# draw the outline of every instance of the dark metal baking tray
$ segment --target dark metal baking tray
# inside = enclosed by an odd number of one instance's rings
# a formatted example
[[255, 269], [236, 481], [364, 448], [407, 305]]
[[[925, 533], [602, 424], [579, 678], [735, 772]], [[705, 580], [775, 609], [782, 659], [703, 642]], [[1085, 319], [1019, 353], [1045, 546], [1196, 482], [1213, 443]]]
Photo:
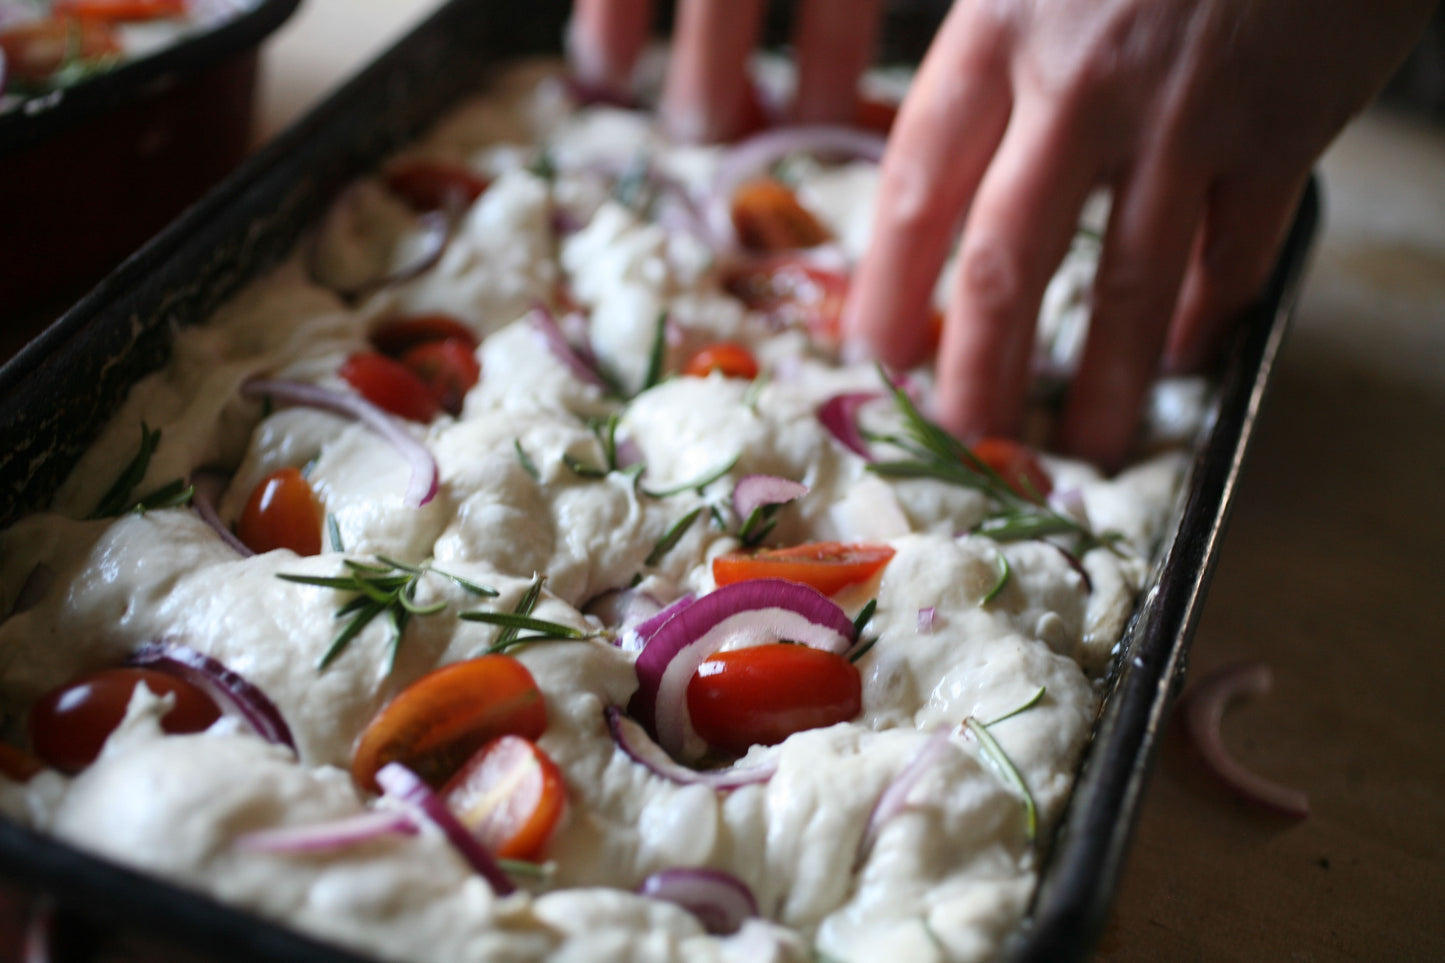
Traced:
[[[342, 185], [411, 139], [461, 95], [480, 86], [491, 65], [520, 55], [556, 51], [568, 6], [559, 0], [495, 3], [453, 0], [125, 263], [46, 333], [0, 370], [0, 525], [41, 507], [135, 380], [165, 362], [175, 328], [201, 321], [260, 272], [280, 261]], [[1266, 291], [1249, 311], [1222, 377], [1222, 396], [1212, 430], [1199, 446], [1174, 528], [1107, 680], [1106, 697], [1070, 805], [1048, 852], [1034, 906], [1005, 949], [1017, 961], [1083, 959], [1106, 920], [1165, 717], [1185, 669], [1188, 647], [1318, 218], [1318, 191], [1311, 185]], [[28, 892], [45, 895], [91, 927], [168, 948], [145, 958], [343, 963], [361, 958], [281, 928], [194, 893], [117, 866], [0, 819], [0, 876]], [[944, 5], [913, 2], [893, 9], [888, 27], [893, 56], [918, 57]]]

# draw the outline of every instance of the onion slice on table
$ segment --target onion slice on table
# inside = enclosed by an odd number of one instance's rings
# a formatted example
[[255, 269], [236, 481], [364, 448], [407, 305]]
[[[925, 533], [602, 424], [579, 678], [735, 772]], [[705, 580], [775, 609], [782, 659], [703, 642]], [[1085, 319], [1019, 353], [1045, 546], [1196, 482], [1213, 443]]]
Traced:
[[752, 645], [788, 640], [841, 655], [853, 645], [854, 626], [840, 607], [814, 588], [781, 579], [752, 579], [726, 585], [684, 607], [656, 628], [634, 664], [640, 685], [629, 706], [629, 713], [655, 734], [662, 748], [676, 759], [698, 758], [706, 747], [693, 732], [687, 715], [686, 690], [699, 665], [730, 642], [741, 639]]
[[419, 831], [412, 816], [402, 810], [372, 810], [353, 816], [318, 824], [282, 827], [248, 833], [237, 838], [236, 847], [249, 851], [282, 853], [323, 851], [355, 845], [392, 835], [414, 835]]
[[263, 379], [252, 379], [241, 386], [243, 397], [259, 399], [269, 396], [276, 402], [320, 409], [356, 419], [391, 443], [406, 460], [412, 470], [405, 500], [410, 507], [421, 507], [431, 501], [438, 491], [438, 465], [431, 453], [399, 420], [357, 395], [342, 393], [304, 382]]
[[417, 775], [401, 763], [389, 762], [376, 773], [376, 779], [386, 795], [416, 807], [423, 816], [439, 828], [459, 854], [489, 883], [496, 895], [505, 896], [515, 891], [515, 887], [491, 855], [451, 812], [442, 799]]
[[719, 791], [727, 791], [748, 785], [766, 782], [776, 773], [776, 765], [770, 761], [759, 765], [737, 766], [715, 770], [695, 770], [674, 761], [646, 732], [641, 725], [626, 717], [618, 706], [609, 706], [604, 712], [605, 720], [615, 743], [627, 756], [653, 773], [674, 783], [685, 785], [704, 785]]
[[282, 714], [262, 690], [218, 661], [192, 648], [177, 643], [151, 642], [140, 646], [127, 660], [129, 665], [154, 669], [183, 679], [202, 689], [224, 712], [241, 717], [265, 740], [298, 751], [293, 736]]
[[737, 932], [745, 920], [758, 915], [758, 906], [750, 888], [735, 876], [722, 870], [704, 867], [679, 867], [659, 871], [648, 876], [637, 889], [640, 895], [673, 903], [692, 913], [710, 934], [725, 935]]
[[1248, 801], [1288, 816], [1303, 818], [1309, 814], [1308, 797], [1304, 792], [1281, 785], [1248, 770], [1232, 757], [1223, 743], [1220, 731], [1222, 719], [1230, 703], [1245, 695], [1258, 696], [1267, 693], [1272, 685], [1272, 673], [1267, 665], [1257, 662], [1226, 665], [1199, 681], [1182, 699], [1180, 707], [1186, 732], [1212, 772], [1228, 787]]
[[735, 485], [733, 493], [733, 508], [739, 519], [746, 520], [756, 509], [770, 505], [781, 505], [806, 495], [810, 489], [801, 483], [777, 476], [755, 474], [742, 477]]
[[817, 409], [816, 416], [825, 429], [842, 445], [868, 461], [872, 461], [872, 454], [858, 424], [858, 413], [862, 406], [881, 397], [878, 392], [853, 392], [832, 396]]
[[731, 197], [738, 186], [751, 176], [790, 154], [801, 152], [840, 156], [877, 162], [882, 158], [886, 140], [881, 136], [849, 127], [817, 125], [784, 127], [769, 130], [743, 141], [725, 155], [716, 172], [706, 207], [707, 224], [719, 251], [724, 253], [736, 250], [738, 244], [731, 216]]
[[255, 553], [247, 546], [221, 521], [216, 507], [217, 501], [226, 484], [225, 477], [216, 472], [201, 470], [192, 474], [192, 507], [204, 522], [216, 532], [219, 537], [242, 557], [252, 557]]
[[932, 733], [916, 754], [897, 774], [878, 798], [868, 818], [855, 862], [855, 868], [865, 862], [884, 824], [907, 809], [909, 794], [925, 773], [944, 758], [950, 743], [951, 726], [942, 726]]

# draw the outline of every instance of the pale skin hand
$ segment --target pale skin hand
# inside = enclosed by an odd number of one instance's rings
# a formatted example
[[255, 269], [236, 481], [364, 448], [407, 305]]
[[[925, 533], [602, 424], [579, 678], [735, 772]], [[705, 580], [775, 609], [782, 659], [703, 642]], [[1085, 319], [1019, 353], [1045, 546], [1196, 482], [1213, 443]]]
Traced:
[[[852, 349], [900, 367], [917, 363], [927, 351], [929, 297], [962, 219], [960, 262], [937, 359], [939, 421], [965, 438], [1017, 431], [1027, 386], [1034, 325], [1045, 285], [1068, 248], [1085, 198], [1096, 185], [1112, 188], [1114, 198], [1094, 293], [1090, 336], [1055, 439], [1058, 447], [1108, 466], [1118, 465], [1131, 445], [1146, 389], [1160, 369], [1194, 370], [1211, 361], [1233, 319], [1263, 284], [1313, 162], [1350, 117], [1376, 93], [1424, 26], [1433, 0], [956, 0], [899, 114], [882, 167], [873, 243], [856, 272], [843, 321]], [[745, 119], [743, 61], [756, 33], [760, 0], [682, 0], [663, 116], [676, 132], [696, 139], [722, 139], [737, 133]], [[866, 60], [877, 0], [858, 4], [805, 0], [797, 44], [802, 75], [795, 115], [812, 121], [847, 122], [858, 73]], [[632, 65], [616, 38], [618, 17], [646, 26], [647, 4], [638, 0], [581, 0], [575, 25], [573, 51], [606, 49], [610, 81], [624, 80]], [[818, 78], [832, 59], [829, 94]]]

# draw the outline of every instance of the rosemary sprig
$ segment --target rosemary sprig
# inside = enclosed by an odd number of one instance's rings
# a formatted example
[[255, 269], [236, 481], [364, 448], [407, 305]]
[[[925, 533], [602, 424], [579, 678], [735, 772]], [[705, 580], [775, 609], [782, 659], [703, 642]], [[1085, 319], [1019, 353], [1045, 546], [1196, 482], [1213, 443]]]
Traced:
[[650, 157], [646, 151], [640, 151], [632, 160], [615, 181], [612, 192], [613, 198], [620, 204], [640, 214], [645, 214], [648, 206], [650, 179]]
[[867, 640], [857, 647], [847, 656], [850, 662], [856, 663], [862, 659], [879, 641], [879, 637], [876, 636]]
[[1096, 534], [1088, 527], [1054, 510], [1034, 491], [1017, 492], [1002, 476], [946, 431], [923, 416], [905, 392], [893, 384], [880, 366], [879, 373], [904, 421], [904, 435], [865, 433], [867, 440], [886, 443], [903, 450], [910, 458], [870, 463], [866, 468], [879, 476], [897, 478], [930, 478], [980, 491], [998, 506], [979, 526], [978, 531], [998, 541], [1012, 541], [1051, 535], [1073, 536], [1078, 542], [1080, 552], [1099, 545], [1112, 549], [1123, 536], [1115, 532]]
[[876, 611], [878, 603], [877, 598], [873, 598], [867, 602], [853, 621], [855, 642], [860, 638], [864, 629], [872, 618]]
[[105, 493], [87, 518], [94, 519], [118, 516], [125, 513], [133, 504], [132, 495], [134, 489], [144, 477], [148, 469], [150, 460], [160, 441], [161, 433], [159, 429], [152, 430], [142, 421], [140, 446], [136, 454]]
[[[495, 641], [486, 649], [486, 654], [499, 654], [522, 645], [550, 641], [579, 641], [593, 636], [573, 627], [534, 617], [532, 613], [539, 601], [547, 576], [539, 574], [511, 612], [496, 612], [477, 610], [458, 613], [458, 619], [499, 626], [502, 630]], [[519, 634], [524, 631], [536, 633], [524, 636]]]
[[1007, 559], [1001, 551], [995, 551], [995, 564], [997, 575], [995, 583], [991, 588], [979, 601], [979, 607], [984, 607], [996, 599], [1003, 590], [1011, 577], [1011, 568]]
[[545, 881], [550, 879], [555, 873], [556, 867], [555, 861], [550, 861], [539, 863], [522, 860], [503, 858], [496, 858], [497, 866], [510, 876], [531, 878]]
[[1046, 692], [1046, 687], [1041, 685], [1025, 702], [989, 722], [984, 723], [985, 727], [991, 727], [1005, 720], [1016, 716], [1038, 704], [1043, 698]]
[[528, 172], [541, 179], [550, 183], [555, 179], [557, 172], [554, 156], [550, 147], [545, 147], [538, 151], [531, 162], [527, 167]]
[[777, 503], [756, 506], [740, 527], [737, 536], [743, 548], [754, 548], [761, 544], [776, 526], [777, 522], [776, 515], [783, 506]]
[[664, 498], [679, 494], [689, 490], [696, 490], [700, 493], [702, 489], [728, 474], [737, 464], [741, 457], [741, 452], [723, 465], [710, 471], [699, 477], [662, 490], [653, 490], [643, 487], [640, 491], [649, 496], [655, 498]]
[[519, 439], [514, 438], [514, 447], [519, 462], [526, 473], [535, 481], [540, 482], [541, 476], [537, 466], [522, 447]]
[[772, 379], [768, 372], [762, 372], [750, 382], [742, 397], [741, 403], [751, 411], [757, 414], [757, 406], [760, 400], [762, 393]]
[[131, 513], [141, 514], [154, 509], [181, 507], [189, 504], [194, 493], [194, 487], [179, 479], [175, 479], [139, 499], [127, 510]]
[[644, 392], [656, 386], [662, 380], [664, 369], [668, 315], [666, 311], [661, 311], [657, 319], [655, 330], [649, 354], [648, 367], [639, 393]]
[[567, 468], [580, 477], [595, 480], [605, 478], [609, 473], [607, 468], [587, 463], [565, 452], [562, 456], [562, 461]]
[[696, 519], [704, 510], [706, 506], [699, 506], [693, 509], [672, 525], [653, 548], [645, 560], [645, 566], [655, 566], [677, 544]]
[[394, 668], [404, 629], [412, 616], [437, 614], [447, 606], [445, 600], [424, 606], [415, 601], [419, 582], [428, 573], [437, 574], [452, 581], [469, 594], [495, 598], [497, 591], [465, 578], [433, 568], [426, 562], [416, 565], [399, 562], [385, 556], [376, 556], [376, 565], [349, 559], [342, 561], [347, 574], [338, 576], [316, 576], [278, 572], [277, 578], [294, 583], [353, 593], [337, 610], [336, 619], [348, 619], [317, 662], [317, 671], [325, 670], [373, 620], [385, 613], [392, 626], [388, 644], [387, 672]]
[[334, 513], [327, 513], [326, 518], [326, 528], [331, 551], [340, 553], [345, 551], [341, 535], [338, 521]]
[[1037, 809], [1032, 795], [1017, 768], [988, 730], [987, 726], [973, 717], [967, 717], [964, 722], [965, 727], [978, 741], [985, 761], [1000, 779], [1020, 796], [1024, 805], [1026, 839], [1032, 843], [1037, 837]]

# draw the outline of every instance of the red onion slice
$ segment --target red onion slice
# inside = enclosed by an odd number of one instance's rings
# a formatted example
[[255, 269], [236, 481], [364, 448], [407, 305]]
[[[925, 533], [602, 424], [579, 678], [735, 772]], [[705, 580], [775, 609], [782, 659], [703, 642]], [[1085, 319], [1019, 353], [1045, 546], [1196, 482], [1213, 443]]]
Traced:
[[619, 638], [619, 646], [625, 651], [641, 651], [659, 628], [680, 611], [697, 601], [694, 593], [687, 593], [665, 607], [660, 611], [631, 628], [624, 631]]
[[237, 838], [236, 845], [240, 849], [257, 852], [287, 853], [324, 851], [348, 847], [392, 835], [414, 835], [419, 831], [412, 816], [400, 810], [376, 810], [320, 824], [282, 827], [248, 833]]
[[827, 400], [817, 409], [816, 416], [824, 428], [828, 430], [839, 443], [868, 461], [872, 461], [872, 455], [858, 425], [858, 412], [864, 405], [881, 397], [877, 392], [855, 392], [837, 395]]
[[616, 745], [630, 758], [654, 774], [677, 784], [707, 786], [718, 791], [729, 791], [743, 786], [767, 782], [776, 773], [776, 764], [771, 761], [751, 766], [737, 766], [716, 770], [695, 770], [675, 762], [647, 733], [643, 727], [625, 715], [618, 706], [609, 706], [604, 713], [608, 728]]
[[378, 276], [350, 283], [327, 277], [321, 265], [320, 250], [323, 237], [349, 231], [358, 195], [354, 185], [340, 193], [323, 219], [309, 250], [308, 273], [314, 282], [332, 291], [345, 300], [355, 301], [376, 291], [412, 280], [434, 267], [440, 260], [452, 238], [453, 218], [448, 212], [441, 210], [428, 211], [416, 217], [416, 226], [422, 230], [423, 243], [409, 262]]
[[438, 465], [430, 452], [399, 420], [357, 395], [343, 393], [302, 382], [262, 379], [252, 379], [241, 386], [243, 397], [258, 399], [269, 396], [276, 402], [315, 408], [355, 418], [393, 445], [409, 464], [412, 473], [404, 500], [410, 507], [421, 507], [432, 501], [438, 490]]
[[528, 314], [527, 319], [552, 354], [579, 380], [605, 391], [609, 390], [609, 386], [593, 365], [588, 362], [566, 338], [551, 311], [539, 305]]
[[648, 876], [638, 888], [638, 893], [650, 898], [673, 903], [692, 913], [710, 934], [728, 935], [738, 931], [745, 920], [758, 915], [758, 905], [749, 887], [735, 876], [724, 871], [705, 867], [680, 867], [663, 870]]
[[130, 665], [151, 668], [176, 676], [197, 686], [207, 693], [223, 712], [243, 718], [264, 740], [298, 751], [288, 724], [274, 703], [256, 686], [218, 661], [189, 647], [177, 643], [151, 642], [143, 645], [126, 660]]
[[1224, 666], [1198, 682], [1184, 697], [1180, 707], [1186, 732], [1208, 766], [1225, 785], [1246, 800], [1288, 816], [1303, 818], [1309, 814], [1308, 796], [1303, 792], [1281, 785], [1249, 771], [1230, 755], [1221, 738], [1220, 725], [1229, 704], [1244, 695], [1258, 696], [1266, 694], [1272, 686], [1272, 675], [1268, 665], [1252, 662]]
[[950, 745], [950, 726], [943, 726], [933, 732], [917, 753], [899, 772], [879, 797], [870, 813], [859, 847], [854, 867], [861, 866], [866, 860], [884, 824], [907, 809], [910, 792], [926, 772], [944, 758]]
[[935, 607], [930, 606], [918, 609], [917, 618], [917, 632], [921, 634], [926, 634], [931, 633], [934, 629], [936, 613]]
[[786, 640], [842, 655], [851, 647], [854, 633], [852, 623], [840, 607], [812, 587], [780, 579], [754, 579], [728, 585], [700, 598], [662, 623], [648, 640], [635, 665], [640, 687], [629, 706], [629, 712], [655, 733], [661, 746], [676, 759], [698, 758], [707, 748], [691, 730], [686, 707], [686, 687], [702, 662], [729, 643], [740, 640], [754, 645]]
[[226, 484], [226, 479], [217, 473], [208, 471], [196, 471], [192, 477], [193, 494], [191, 503], [193, 508], [204, 522], [215, 531], [221, 539], [243, 557], [252, 557], [255, 553], [242, 542], [220, 518], [216, 508], [217, 501]]
[[439, 828], [457, 851], [490, 885], [496, 895], [505, 896], [515, 891], [515, 886], [498, 865], [495, 860], [450, 811], [443, 800], [416, 774], [399, 762], [389, 762], [376, 773], [376, 780], [386, 794], [416, 807], [422, 815]]
[[801, 483], [777, 476], [755, 474], [742, 477], [735, 485], [733, 495], [733, 508], [739, 519], [747, 520], [757, 508], [769, 505], [781, 505], [806, 495], [810, 489]]
[[737, 240], [731, 217], [731, 201], [735, 189], [749, 177], [790, 154], [805, 152], [878, 162], [882, 158], [886, 140], [881, 136], [847, 127], [819, 125], [774, 128], [743, 141], [729, 152], [718, 167], [706, 207], [707, 223], [718, 249], [725, 252], [736, 248]]

